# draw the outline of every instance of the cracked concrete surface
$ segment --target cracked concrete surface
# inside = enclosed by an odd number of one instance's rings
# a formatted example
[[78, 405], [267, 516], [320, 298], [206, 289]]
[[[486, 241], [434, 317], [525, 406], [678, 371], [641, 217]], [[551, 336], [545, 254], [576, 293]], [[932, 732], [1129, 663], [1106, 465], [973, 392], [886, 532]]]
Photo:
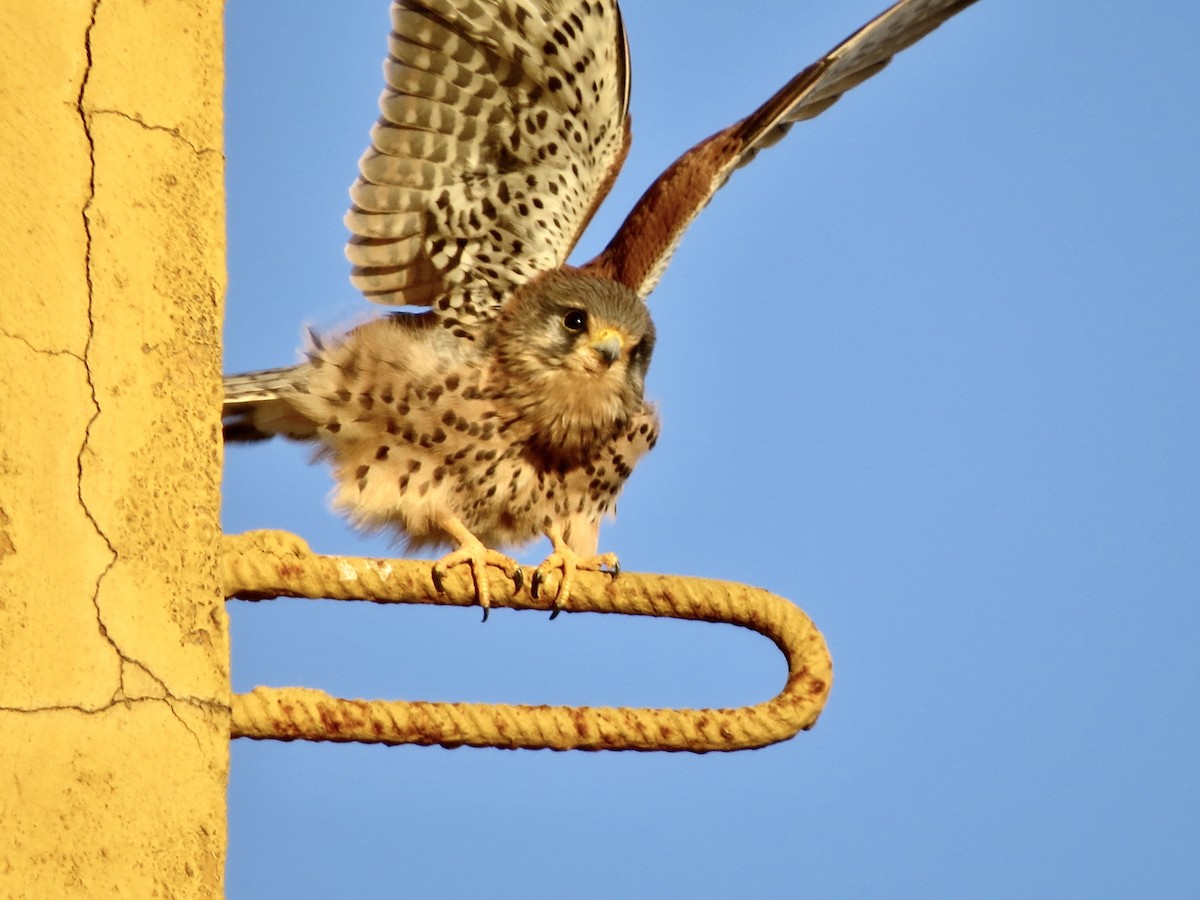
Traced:
[[0, 896], [219, 896], [225, 840], [224, 793], [228, 761], [228, 635], [217, 575], [219, 488], [219, 323], [224, 286], [221, 7], [202, 0], [161, 3], [47, 0], [0, 7], [0, 33], [23, 35], [0, 73], [0, 194], [5, 197], [0, 245], [0, 509], [0, 726], [5, 736], [6, 775], [0, 781], [0, 821], [5, 822], [6, 848], [0, 855]]

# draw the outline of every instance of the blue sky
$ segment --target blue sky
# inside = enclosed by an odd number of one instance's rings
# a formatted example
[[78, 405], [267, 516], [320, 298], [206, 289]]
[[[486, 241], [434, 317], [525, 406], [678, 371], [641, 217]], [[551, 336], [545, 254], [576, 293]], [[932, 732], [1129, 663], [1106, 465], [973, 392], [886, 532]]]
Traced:
[[[818, 727], [781, 746], [731, 755], [595, 754], [234, 742], [227, 893], [231, 898], [365, 896], [972, 898], [1195, 897], [1200, 890], [1200, 129], [1195, 49], [1200, 7], [1180, 0], [1149, 4], [982, 0], [734, 177], [693, 226], [650, 303], [660, 335], [647, 389], [663, 410], [664, 437], [634, 474], [600, 542], [629, 569], [739, 580], [785, 595], [811, 614], [832, 648], [837, 681]], [[228, 294], [225, 363], [228, 372], [293, 362], [305, 325], [335, 328], [377, 311], [348, 286], [341, 216], [376, 107], [388, 20], [385, 2], [314, 3], [227, 5]], [[725, 626], [498, 610], [484, 626], [473, 611], [285, 601], [231, 605], [234, 686], [307, 685], [348, 696], [492, 702], [720, 706], [760, 702], [780, 689], [784, 663], [767, 640]], [[884, 7], [879, 0], [744, 0], [740, 5], [630, 0], [623, 5], [633, 53], [634, 145], [622, 178], [578, 249], [577, 262], [601, 248], [639, 194], [683, 149], [748, 112], [793, 74]], [[225, 530], [288, 527], [321, 552], [388, 556], [388, 540], [357, 535], [328, 510], [329, 475], [298, 446], [262, 446], [226, 454]]]

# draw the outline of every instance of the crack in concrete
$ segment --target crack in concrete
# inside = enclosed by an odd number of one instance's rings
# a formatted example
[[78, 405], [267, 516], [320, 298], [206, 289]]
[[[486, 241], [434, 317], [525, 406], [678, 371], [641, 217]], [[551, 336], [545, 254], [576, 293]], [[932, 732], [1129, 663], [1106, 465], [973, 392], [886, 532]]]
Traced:
[[[164, 698], [119, 698], [101, 707], [94, 708], [67, 704], [32, 707], [17, 707], [0, 705], [0, 713], [14, 713], [24, 715], [34, 715], [57, 712], [71, 712], [89, 716], [98, 716], [108, 713], [118, 706], [132, 707], [138, 705], [164, 702]], [[181, 702], [201, 712], [225, 716], [229, 714], [230, 707], [225, 704], [194, 697], [174, 697], [166, 700], [166, 707], [193, 739], [198, 749], [203, 753], [204, 745], [200, 736], [179, 713], [175, 708], [174, 703]]]
[[0, 328], [0, 338], [5, 338], [16, 341], [23, 344], [36, 354], [50, 356], [65, 356], [76, 360], [86, 365], [84, 358], [79, 354], [69, 350], [53, 350], [39, 347], [34, 344], [27, 338], [22, 335], [12, 333], [3, 328]]
[[101, 584], [115, 565], [118, 554], [116, 548], [90, 509], [83, 492], [85, 469], [85, 457], [90, 445], [93, 427], [101, 413], [95, 382], [90, 366], [92, 345], [95, 338], [94, 298], [94, 284], [92, 274], [92, 260], [93, 238], [90, 214], [96, 195], [96, 148], [85, 106], [85, 96], [93, 68], [92, 37], [101, 0], [94, 0], [90, 20], [84, 34], [86, 66], [77, 99], [77, 107], [88, 148], [90, 168], [87, 200], [82, 207], [82, 222], [85, 240], [84, 273], [87, 291], [87, 308], [88, 328], [82, 361], [93, 408], [93, 412], [85, 428], [83, 440], [77, 458], [77, 491], [79, 505], [95, 531], [108, 548], [111, 559], [97, 578], [92, 598], [96, 610], [98, 625], [103, 636], [119, 655], [119, 650], [107, 632], [99, 606], [99, 596]]
[[83, 493], [85, 463], [84, 459], [91, 441], [92, 429], [101, 413], [95, 382], [90, 365], [92, 345], [95, 337], [94, 298], [94, 284], [92, 274], [92, 260], [93, 238], [90, 214], [96, 195], [96, 148], [85, 106], [85, 96], [93, 68], [92, 37], [101, 0], [94, 0], [90, 20], [84, 34], [86, 66], [77, 99], [77, 107], [88, 148], [90, 168], [87, 200], [82, 207], [82, 222], [85, 241], [84, 270], [87, 292], [87, 307], [88, 329], [82, 362], [94, 412], [85, 427], [84, 436], [77, 458], [77, 490], [79, 504], [97, 534], [108, 548], [110, 555], [109, 563], [97, 578], [92, 600], [96, 607], [98, 624], [105, 639], [119, 652], [104, 626], [100, 612], [98, 598], [101, 584], [117, 561], [117, 550], [91, 511]]
[[174, 137], [187, 146], [198, 156], [209, 154], [221, 155], [221, 150], [214, 148], [200, 147], [184, 136], [178, 128], [174, 127], [149, 123], [136, 114], [130, 113], [115, 109], [105, 108], [92, 110], [91, 115], [111, 115], [126, 119], [148, 130], [164, 132]]
[[[82, 362], [94, 412], [84, 429], [84, 436], [77, 458], [77, 496], [80, 507], [98, 536], [108, 548], [110, 559], [96, 579], [92, 595], [98, 629], [121, 663], [118, 674], [119, 683], [108, 705], [92, 712], [100, 712], [120, 703], [165, 702], [175, 717], [199, 744], [199, 738], [173, 705], [178, 702], [203, 707], [205, 702], [195, 698], [180, 698], [172, 693], [163, 679], [153, 672], [149, 666], [126, 653], [111, 635], [105, 623], [100, 601], [101, 586], [117, 563], [120, 553], [90, 508], [84, 495], [85, 458], [91, 443], [93, 428], [102, 412], [90, 363], [96, 325], [94, 308], [95, 296], [92, 263], [93, 236], [91, 215], [96, 196], [96, 146], [91, 125], [91, 116], [86, 107], [85, 97], [93, 68], [92, 35], [102, 0], [93, 0], [90, 20], [84, 32], [85, 69], [76, 101], [77, 108], [88, 149], [90, 167], [87, 199], [82, 208], [82, 222], [84, 234], [84, 270], [87, 293], [88, 330], [83, 355], [69, 354]], [[163, 697], [132, 698], [125, 694], [125, 666], [136, 665], [162, 690]], [[46, 707], [76, 710], [90, 712], [85, 707]], [[170, 129], [160, 129], [173, 133], [195, 150], [194, 146]], [[25, 340], [15, 335], [5, 335], [20, 340]]]
[[[163, 698], [151, 697], [134, 698], [122, 697], [100, 706], [92, 707], [70, 704], [50, 704], [32, 707], [0, 705], [0, 713], [38, 714], [36, 713], [61, 711], [76, 712], [87, 715], [100, 715], [111, 710], [118, 705], [146, 704], [163, 702]], [[170, 699], [202, 711], [223, 714], [228, 713], [230, 705], [198, 697], [174, 697]]]

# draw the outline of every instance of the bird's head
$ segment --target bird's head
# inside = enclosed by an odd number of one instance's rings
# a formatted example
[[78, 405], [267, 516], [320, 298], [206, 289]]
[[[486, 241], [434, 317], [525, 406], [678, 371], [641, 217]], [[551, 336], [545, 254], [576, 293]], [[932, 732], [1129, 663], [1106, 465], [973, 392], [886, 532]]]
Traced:
[[655, 342], [655, 330], [644, 302], [630, 289], [614, 281], [567, 270], [544, 275], [519, 290], [498, 315], [495, 333], [496, 384], [517, 406], [543, 448], [573, 459], [594, 450], [596, 443], [612, 437], [643, 407], [645, 378]]

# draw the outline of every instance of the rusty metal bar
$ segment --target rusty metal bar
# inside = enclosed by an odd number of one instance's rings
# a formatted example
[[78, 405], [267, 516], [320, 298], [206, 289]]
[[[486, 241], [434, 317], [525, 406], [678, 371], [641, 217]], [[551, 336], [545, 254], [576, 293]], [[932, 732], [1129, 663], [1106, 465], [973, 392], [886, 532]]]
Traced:
[[[339, 699], [313, 689], [263, 687], [232, 697], [232, 736], [259, 739], [333, 741], [539, 749], [722, 751], [759, 747], [787, 739], [815, 724], [832, 684], [832, 665], [825, 642], [809, 618], [795, 604], [763, 590], [729, 582], [628, 573], [615, 580], [604, 574], [580, 572], [570, 603], [572, 611], [656, 616], [733, 624], [753, 630], [771, 639], [786, 657], [789, 675], [782, 691], [768, 702], [735, 709], [664, 709], [499, 705]], [[475, 590], [467, 576], [452, 572], [441, 593], [433, 586], [428, 562], [317, 556], [298, 537], [282, 532], [255, 532], [224, 538], [223, 575], [227, 598], [257, 600], [293, 597], [472, 606]], [[493, 607], [549, 610], [550, 599], [536, 600], [498, 573], [491, 585]]]

